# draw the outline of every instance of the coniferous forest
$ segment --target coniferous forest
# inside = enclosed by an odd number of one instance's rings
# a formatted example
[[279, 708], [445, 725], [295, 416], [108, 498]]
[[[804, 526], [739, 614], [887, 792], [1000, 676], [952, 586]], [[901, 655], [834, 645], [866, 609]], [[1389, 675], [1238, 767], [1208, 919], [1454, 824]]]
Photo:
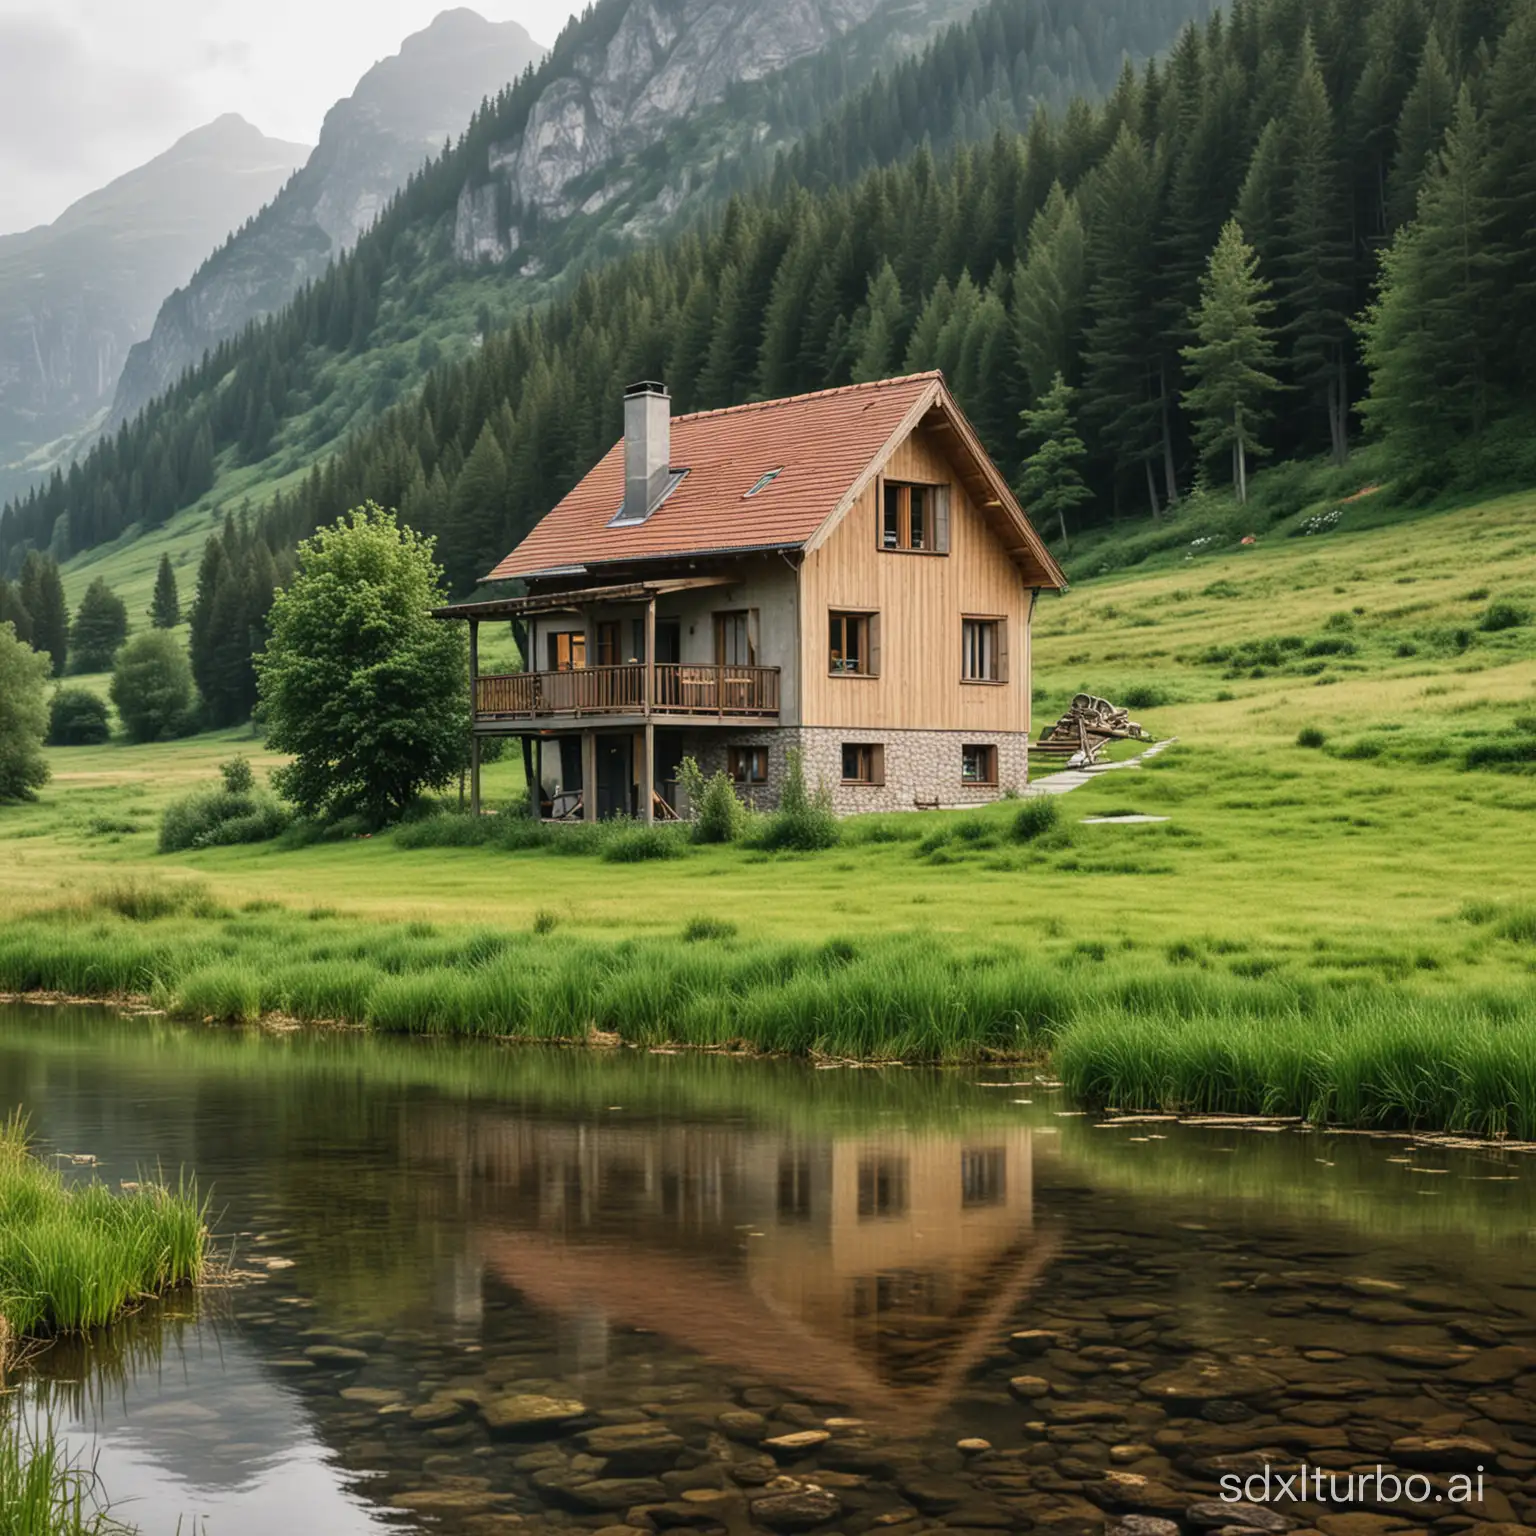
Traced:
[[[1403, 490], [1536, 476], [1523, 442], [1536, 388], [1536, 0], [1242, 0], [1187, 28], [1164, 57], [1123, 74], [1103, 101], [1080, 98], [982, 142], [947, 142], [934, 101], [1001, 99], [1000, 60], [1024, 56], [1009, 28], [1036, 14], [1020, 0], [995, 0], [914, 63], [854, 94], [844, 113], [785, 157], [761, 189], [734, 197], [710, 227], [584, 270], [561, 297], [488, 335], [473, 357], [432, 371], [420, 391], [353, 435], [303, 480], [221, 535], [219, 559], [240, 574], [242, 632], [257, 634], [276, 563], [300, 536], [366, 498], [399, 508], [405, 521], [436, 536], [455, 591], [465, 592], [617, 437], [622, 385], [638, 377], [664, 378], [682, 411], [940, 367], [1005, 472], [1022, 484], [1031, 442], [1022, 425], [1063, 416], [1088, 493], [1061, 515], [1081, 527], [1128, 515], [1163, 514], [1204, 477], [1228, 483], [1227, 447], [1198, 404], [1221, 393], [1191, 371], [1221, 349], [1218, 267], [1228, 275], [1267, 385], [1244, 421], [1245, 459], [1345, 458], [1364, 433], [1379, 438]], [[366, 334], [371, 282], [437, 173], [429, 167], [358, 250], [278, 318], [226, 349], [54, 486], [6, 512], [0, 551], [47, 543], [65, 515], [72, 548], [118, 519], [145, 519], [154, 478], [183, 486], [155, 506], [183, 506], [212, 475], [215, 455], [260, 459], [289, 403], [283, 396], [307, 349]], [[208, 554], [193, 623], [214, 610]], [[237, 718], [245, 696], [235, 689], [220, 717]]]

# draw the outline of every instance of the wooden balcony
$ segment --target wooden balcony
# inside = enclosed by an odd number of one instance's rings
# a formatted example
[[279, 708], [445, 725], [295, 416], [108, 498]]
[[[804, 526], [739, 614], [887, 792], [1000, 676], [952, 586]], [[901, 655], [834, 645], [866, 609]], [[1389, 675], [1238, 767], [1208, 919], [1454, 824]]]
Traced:
[[[556, 719], [601, 716], [708, 718], [775, 718], [779, 712], [779, 669], [774, 667], [686, 663], [658, 663], [650, 669], [642, 662], [564, 670], [485, 675], [475, 678], [476, 720]], [[647, 699], [647, 671], [654, 673], [654, 697]]]

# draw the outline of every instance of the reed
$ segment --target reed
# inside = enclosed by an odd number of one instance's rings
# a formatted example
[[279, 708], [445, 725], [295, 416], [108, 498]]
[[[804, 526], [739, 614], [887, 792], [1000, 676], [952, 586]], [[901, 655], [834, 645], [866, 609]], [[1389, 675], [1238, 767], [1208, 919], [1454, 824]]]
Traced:
[[16, 1113], [0, 1129], [0, 1314], [12, 1335], [69, 1333], [105, 1325], [142, 1297], [196, 1281], [203, 1272], [206, 1255], [205, 1204], [185, 1180], [175, 1189], [148, 1181], [135, 1191], [117, 1194], [97, 1182], [69, 1187], [57, 1172], [29, 1153], [25, 1120]]
[[104, 1505], [93, 1465], [68, 1454], [50, 1420], [42, 1412], [26, 1413], [13, 1399], [0, 1416], [0, 1536], [131, 1536], [131, 1529], [112, 1518]]

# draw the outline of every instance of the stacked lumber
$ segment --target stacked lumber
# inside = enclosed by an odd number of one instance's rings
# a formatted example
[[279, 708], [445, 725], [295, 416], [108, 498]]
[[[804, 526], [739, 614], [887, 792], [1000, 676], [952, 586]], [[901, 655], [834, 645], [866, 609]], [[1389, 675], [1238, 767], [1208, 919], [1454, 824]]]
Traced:
[[1030, 749], [1031, 758], [1061, 758], [1067, 766], [1087, 766], [1098, 761], [1109, 741], [1126, 739], [1151, 740], [1150, 736], [1140, 724], [1131, 720], [1127, 711], [1098, 696], [1082, 693], [1075, 695], [1068, 710], [1052, 725], [1042, 732], [1040, 739]]

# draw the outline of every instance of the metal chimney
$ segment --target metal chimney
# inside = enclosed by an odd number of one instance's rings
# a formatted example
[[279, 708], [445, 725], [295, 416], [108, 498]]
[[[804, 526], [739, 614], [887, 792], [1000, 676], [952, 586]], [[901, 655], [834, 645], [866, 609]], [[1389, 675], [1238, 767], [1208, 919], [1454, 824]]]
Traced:
[[655, 507], [670, 482], [670, 396], [662, 382], [642, 381], [626, 387], [624, 405], [625, 481], [622, 520], [626, 522], [644, 520]]

